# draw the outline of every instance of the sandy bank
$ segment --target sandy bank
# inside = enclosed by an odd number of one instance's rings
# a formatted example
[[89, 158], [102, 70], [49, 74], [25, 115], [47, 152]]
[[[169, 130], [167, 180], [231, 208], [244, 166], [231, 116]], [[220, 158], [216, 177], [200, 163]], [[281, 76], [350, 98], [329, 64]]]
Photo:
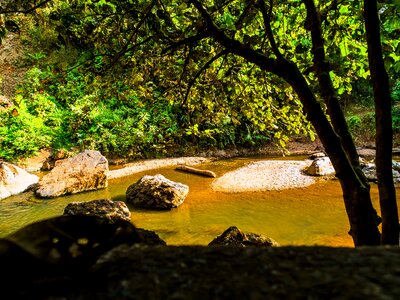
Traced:
[[270, 160], [266, 161], [255, 162], [233, 171], [225, 174], [221, 177], [215, 180], [212, 185], [213, 190], [217, 191], [234, 193], [237, 192], [261, 191], [276, 190], [280, 190], [292, 188], [305, 187], [315, 183], [317, 179], [316, 177], [308, 176], [303, 174], [302, 169], [310, 164], [310, 162], [304, 161], [277, 161]]
[[108, 174], [108, 179], [112, 179], [131, 175], [140, 172], [148, 170], [166, 167], [176, 166], [181, 164], [190, 165], [195, 165], [203, 163], [210, 162], [211, 160], [210, 158], [198, 157], [181, 157], [179, 158], [173, 158], [157, 159], [141, 161], [125, 165], [124, 168], [119, 169], [115, 170], [110, 170]]

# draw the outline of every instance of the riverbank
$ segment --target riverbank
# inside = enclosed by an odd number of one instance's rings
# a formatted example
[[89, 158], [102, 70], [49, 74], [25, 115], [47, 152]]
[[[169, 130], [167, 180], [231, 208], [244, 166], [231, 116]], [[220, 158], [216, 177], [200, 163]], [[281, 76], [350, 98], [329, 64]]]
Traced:
[[[311, 247], [246, 248], [232, 247], [137, 247], [120, 246], [101, 257], [89, 271], [69, 276], [61, 276], [49, 278], [35, 278], [31, 283], [20, 280], [18, 289], [13, 289], [7, 286], [13, 299], [138, 299], [361, 299], [400, 299], [400, 249], [396, 247], [364, 247], [356, 249], [346, 248]], [[21, 270], [29, 266], [24, 265]]]

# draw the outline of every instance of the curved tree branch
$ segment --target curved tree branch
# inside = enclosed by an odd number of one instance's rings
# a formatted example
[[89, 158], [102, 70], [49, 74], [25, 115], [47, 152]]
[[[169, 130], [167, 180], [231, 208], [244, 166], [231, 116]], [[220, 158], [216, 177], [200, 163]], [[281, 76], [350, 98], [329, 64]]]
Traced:
[[168, 52], [176, 49], [180, 47], [180, 46], [197, 43], [199, 41], [210, 36], [209, 32], [205, 29], [200, 28], [199, 31], [199, 33], [193, 36], [188, 37], [173, 43], [162, 51], [162, 54], [166, 54]]
[[248, 61], [257, 65], [264, 70], [277, 74], [279, 73], [279, 66], [276, 59], [266, 57], [259, 52], [253, 49], [234, 39], [229, 37], [219, 28], [215, 25], [210, 15], [200, 2], [197, 0], [188, 0], [188, 2], [192, 3], [196, 8], [207, 25], [209, 31], [211, 36], [218, 41], [221, 45], [225, 47], [228, 52], [238, 55], [244, 58]]
[[364, 184], [353, 165], [352, 165], [339, 137], [328, 120], [323, 111], [308, 83], [295, 64], [284, 58], [280, 59], [276, 59], [268, 58], [260, 53], [227, 36], [222, 30], [215, 25], [209, 13], [198, 0], [187, 0], [196, 7], [214, 39], [227, 49], [227, 51], [242, 57], [248, 61], [257, 65], [262, 69], [278, 76], [286, 81], [292, 87], [299, 97], [303, 105], [303, 109], [306, 114], [308, 120], [312, 123], [326, 150], [335, 168], [337, 176], [342, 186], [344, 200], [351, 227], [350, 231], [356, 246], [367, 245], [378, 245], [380, 242], [380, 234], [377, 227], [373, 209], [368, 188]]
[[186, 102], [190, 92], [190, 90], [199, 76], [200, 76], [202, 72], [209, 68], [212, 63], [224, 55], [228, 54], [228, 52], [227, 50], [223, 50], [208, 61], [195, 75], [188, 84], [188, 85], [184, 99], [184, 102]]
[[264, 0], [259, 0], [260, 9], [263, 17], [265, 30], [271, 47], [273, 52], [278, 59], [284, 58], [283, 57], [276, 43], [272, 30], [270, 22], [272, 13], [273, 4], [273, 0], [269, 0], [269, 9], [268, 13], [267, 10], [266, 5]]

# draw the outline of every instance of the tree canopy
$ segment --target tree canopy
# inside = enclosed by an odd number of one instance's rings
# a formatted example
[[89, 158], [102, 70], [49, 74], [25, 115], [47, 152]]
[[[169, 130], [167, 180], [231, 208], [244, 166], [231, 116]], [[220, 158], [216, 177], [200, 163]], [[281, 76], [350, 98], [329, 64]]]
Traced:
[[[381, 238], [377, 227], [378, 223], [370, 199], [368, 182], [360, 168], [355, 146], [344, 117], [341, 102], [346, 95], [351, 95], [355, 82], [369, 80], [378, 67], [371, 63], [371, 43], [382, 44], [382, 51], [373, 57], [381, 59], [384, 73], [389, 72], [389, 78], [397, 78], [400, 71], [400, 46], [397, 37], [400, 30], [398, 1], [388, 1], [372, 7], [359, 1], [266, 0], [150, 0], [117, 0], [22, 1], [1, 1], [1, 12], [8, 15], [32, 14], [32, 21], [36, 26], [47, 30], [47, 44], [65, 51], [73, 49], [78, 53], [73, 62], [58, 61], [53, 71], [41, 77], [33, 94], [42, 89], [43, 80], [65, 80], [65, 86], [48, 87], [58, 105], [82, 110], [77, 127], [99, 107], [100, 99], [118, 95], [130, 110], [145, 105], [161, 108], [160, 103], [164, 100], [163, 112], [167, 107], [180, 111], [180, 119], [169, 122], [168, 128], [183, 121], [186, 125], [185, 134], [193, 139], [207, 138], [211, 141], [224, 144], [235, 143], [237, 131], [228, 128], [239, 128], [242, 139], [254, 142], [253, 136], [273, 138], [283, 146], [291, 133], [318, 134], [334, 166], [342, 187], [351, 228], [350, 232], [356, 245], [379, 244]], [[384, 131], [392, 124], [382, 122], [381, 111], [387, 120], [392, 105], [388, 86], [397, 84], [395, 80], [377, 83], [377, 77], [372, 76], [372, 82], [389, 96], [376, 101], [377, 128]], [[381, 144], [384, 135], [377, 134], [377, 147], [384, 158], [378, 162], [382, 168], [380, 190], [388, 188], [394, 191], [392, 175], [386, 176], [391, 155], [388, 151], [392, 144]], [[111, 79], [119, 78], [117, 86], [101, 90], [101, 94], [72, 98], [69, 76], [73, 82], [105, 87]], [[383, 213], [384, 225], [383, 243], [398, 244], [398, 216]], [[369, 12], [380, 19], [372, 25], [379, 35], [366, 40], [364, 21]], [[116, 123], [110, 120], [110, 129], [88, 127], [102, 135], [106, 131], [112, 136]], [[395, 194], [391, 191], [385, 202], [397, 211]], [[18, 29], [17, 22], [9, 20], [9, 30]], [[141, 112], [132, 124], [144, 121]], [[162, 130], [153, 132], [160, 139], [164, 138]], [[144, 126], [137, 131], [138, 136], [149, 127]], [[76, 133], [80, 128], [71, 128]], [[155, 108], [154, 116], [160, 112]], [[91, 123], [95, 116], [86, 122]]]

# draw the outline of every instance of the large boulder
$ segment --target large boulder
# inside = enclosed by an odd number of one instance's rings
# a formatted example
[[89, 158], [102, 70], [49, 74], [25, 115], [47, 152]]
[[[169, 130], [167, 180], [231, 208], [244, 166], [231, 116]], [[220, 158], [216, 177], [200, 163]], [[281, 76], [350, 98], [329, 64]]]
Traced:
[[265, 247], [276, 246], [280, 245], [274, 240], [270, 238], [254, 233], [245, 233], [233, 225], [232, 227], [230, 227], [208, 244], [211, 246], [238, 246], [242, 247], [251, 246]]
[[4, 162], [0, 162], [0, 199], [1, 199], [24, 192], [39, 181], [39, 177], [35, 175], [31, 174], [20, 168], [14, 165]]
[[331, 175], [335, 173], [335, 171], [329, 158], [330, 157], [318, 157], [317, 159], [316, 157], [308, 168], [306, 168], [306, 172], [308, 175], [317, 176], [322, 176]]
[[137, 207], [161, 210], [168, 210], [180, 206], [183, 202], [189, 191], [189, 187], [181, 183], [171, 181], [162, 175], [158, 174], [154, 176], [144, 175], [140, 180], [128, 187], [126, 194], [126, 201]]
[[64, 215], [84, 215], [95, 216], [108, 219], [110, 222], [114, 222], [117, 220], [124, 220], [130, 222], [131, 220], [131, 214], [128, 208], [124, 202], [120, 201], [114, 201], [106, 199], [100, 199], [87, 202], [74, 202], [70, 203], [65, 207], [64, 211]]
[[48, 198], [52, 198], [67, 194], [72, 194], [86, 191], [95, 190], [107, 187], [108, 183], [107, 179], [108, 167], [108, 160], [97, 151], [87, 150], [74, 157], [57, 161], [55, 167], [39, 181], [38, 190], [37, 188], [36, 193], [39, 197]]

